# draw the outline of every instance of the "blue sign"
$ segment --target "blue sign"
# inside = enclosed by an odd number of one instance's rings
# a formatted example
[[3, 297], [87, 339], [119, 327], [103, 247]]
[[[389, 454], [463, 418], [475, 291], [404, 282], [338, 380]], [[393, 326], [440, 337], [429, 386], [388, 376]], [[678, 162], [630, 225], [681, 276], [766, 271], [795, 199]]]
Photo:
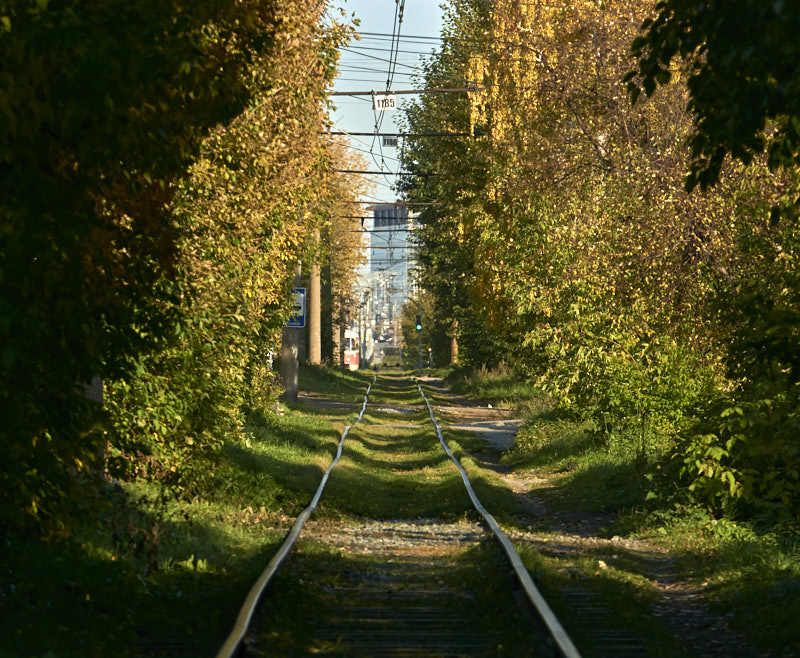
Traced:
[[305, 327], [306, 303], [306, 288], [293, 288], [292, 291], [294, 298], [294, 305], [292, 314], [289, 319], [287, 325], [289, 327]]

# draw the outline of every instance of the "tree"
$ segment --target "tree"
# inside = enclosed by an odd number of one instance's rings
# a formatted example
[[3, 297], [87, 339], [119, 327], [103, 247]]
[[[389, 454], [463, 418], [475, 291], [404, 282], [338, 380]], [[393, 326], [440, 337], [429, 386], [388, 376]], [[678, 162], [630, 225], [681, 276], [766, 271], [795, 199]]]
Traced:
[[[627, 76], [629, 90], [635, 102], [642, 90], [649, 96], [676, 77], [685, 80], [688, 91], [687, 107], [694, 124], [688, 140], [691, 151], [690, 172], [686, 179], [687, 189], [719, 187], [727, 169], [724, 164], [728, 155], [750, 166], [751, 183], [738, 194], [735, 227], [736, 244], [708, 300], [728, 338], [723, 360], [733, 385], [728, 393], [706, 409], [695, 436], [688, 438], [680, 450], [697, 496], [732, 510], [737, 499], [778, 514], [795, 513], [800, 505], [800, 458], [796, 440], [798, 410], [800, 406], [800, 366], [795, 353], [800, 331], [800, 286], [797, 263], [800, 244], [796, 222], [800, 211], [800, 73], [796, 35], [800, 25], [800, 14], [795, 3], [742, 0], [738, 2], [667, 0], [657, 3], [654, 16], [642, 24], [643, 33], [632, 44], [638, 67]], [[781, 216], [790, 220], [780, 226]]]
[[[344, 329], [349, 311], [355, 306], [354, 288], [357, 276], [357, 269], [365, 257], [361, 223], [353, 211], [356, 201], [369, 191], [369, 183], [365, 177], [353, 174], [330, 172], [328, 185], [329, 193], [325, 202], [325, 212], [327, 216], [322, 235], [323, 278], [327, 292], [323, 301], [325, 307], [323, 324], [326, 328], [323, 344], [323, 356], [335, 363], [340, 363], [341, 354], [336, 353], [335, 347], [343, 348]], [[364, 170], [369, 168], [362, 155], [348, 146], [345, 142], [333, 140], [329, 145], [331, 167], [341, 170]]]
[[[191, 446], [213, 445], [221, 439], [207, 422], [223, 406], [222, 420], [237, 417], [243, 378], [265, 382], [251, 371], [281, 319], [289, 287], [281, 264], [303, 252], [307, 225], [296, 226], [297, 210], [321, 189], [326, 165], [319, 132], [323, 125], [324, 89], [333, 76], [336, 39], [327, 39], [319, 22], [320, 4], [314, 0], [222, 0], [125, 2], [108, 0], [90, 3], [5, 0], [0, 3], [0, 375], [0, 409], [7, 420], [0, 431], [0, 485], [12, 494], [3, 510], [11, 518], [49, 515], [101, 453], [102, 437], [95, 424], [98, 413], [85, 398], [82, 384], [98, 374], [106, 380], [113, 437], [125, 437], [116, 447], [124, 456], [131, 444], [177, 445], [177, 454], [192, 454]], [[205, 366], [221, 365], [219, 380], [202, 379]], [[280, 199], [264, 193], [266, 185], [285, 192]], [[186, 367], [193, 357], [201, 361], [199, 369]], [[230, 346], [214, 341], [234, 334]], [[296, 148], [281, 137], [297, 136]], [[181, 400], [181, 390], [195, 393]], [[151, 397], [156, 404], [136, 404]]]
[[[694, 129], [689, 141], [692, 155], [691, 168], [686, 183], [690, 190], [699, 184], [704, 190], [718, 181], [725, 157], [729, 154], [747, 164], [766, 149], [772, 170], [800, 165], [800, 49], [796, 36], [800, 30], [800, 13], [794, 3], [757, 0], [724, 1], [663, 0], [655, 6], [656, 17], [646, 19], [642, 25], [643, 34], [633, 41], [633, 52], [638, 59], [637, 68], [627, 76], [629, 91], [635, 100], [642, 90], [650, 97], [658, 86], [667, 85], [675, 74], [685, 78], [689, 94], [688, 107], [694, 121]], [[675, 65], [676, 59], [684, 65], [679, 70]]]

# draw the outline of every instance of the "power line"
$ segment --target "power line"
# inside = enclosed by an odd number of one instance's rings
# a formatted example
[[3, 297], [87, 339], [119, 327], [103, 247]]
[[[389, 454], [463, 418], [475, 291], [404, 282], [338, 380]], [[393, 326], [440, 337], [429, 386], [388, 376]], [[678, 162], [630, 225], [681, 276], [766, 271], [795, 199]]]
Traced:
[[[384, 48], [364, 46], [358, 46], [351, 43], [351, 44], [347, 46], [351, 51], [360, 50], [366, 50], [384, 52], [390, 52], [390, 49]], [[429, 55], [437, 54], [433, 51], [427, 51], [405, 50], [396, 50], [395, 52], [406, 54], [413, 54], [431, 56]]]
[[440, 202], [400, 202], [402, 201], [394, 202], [376, 201], [360, 200], [356, 200], [354, 201], [348, 201], [348, 203], [379, 205], [388, 205], [400, 207], [425, 206], [431, 206], [440, 205]]
[[[405, 0], [396, 0], [396, 8], [399, 7], [399, 12], [397, 18], [397, 39], [393, 46], [395, 50], [394, 54], [389, 56], [394, 60], [392, 64], [390, 62], [389, 72], [389, 76], [387, 79], [387, 90], [389, 89], [394, 78], [394, 73], [398, 65], [398, 52], [400, 41], [400, 34], [402, 27]], [[401, 64], [401, 66], [407, 66], [409, 65]], [[414, 68], [419, 68], [415, 66]]]
[[415, 229], [405, 228], [398, 228], [394, 229], [351, 229], [347, 232], [366, 233], [384, 233], [407, 232], [412, 231]]
[[[361, 71], [371, 73], [383, 73], [382, 69], [374, 67], [363, 66], [347, 62], [339, 62], [339, 70], [341, 71], [353, 73], [354, 72]], [[395, 75], [402, 75], [412, 77], [418, 73], [400, 72]]]
[[[355, 146], [348, 144], [341, 144], [346, 147], [364, 153], [371, 154], [371, 152], [365, 149], [359, 148]], [[391, 156], [383, 156], [384, 159], [392, 160], [397, 162], [401, 162], [400, 158], [396, 158]]]
[[[392, 59], [383, 58], [363, 53], [354, 52], [358, 56], [385, 62], [392, 63]], [[403, 64], [399, 64], [402, 66], [413, 69], [417, 69], [421, 67], [415, 66]], [[352, 52], [349, 48], [345, 47], [341, 47], [340, 49], [348, 52]], [[391, 82], [388, 79], [387, 82]]]
[[[412, 39], [435, 40], [441, 40], [444, 38], [440, 36], [414, 35], [404, 35], [403, 38], [406, 39]], [[387, 33], [369, 32], [356, 32], [356, 34], [361, 35], [373, 37], [390, 37], [393, 36]]]

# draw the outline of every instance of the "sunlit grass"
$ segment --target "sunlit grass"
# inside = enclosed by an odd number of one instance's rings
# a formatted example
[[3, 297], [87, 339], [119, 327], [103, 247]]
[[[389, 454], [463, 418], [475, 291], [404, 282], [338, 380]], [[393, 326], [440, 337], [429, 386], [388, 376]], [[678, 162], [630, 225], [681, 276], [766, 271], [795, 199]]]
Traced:
[[[669, 554], [676, 573], [694, 585], [704, 587], [717, 613], [729, 615], [732, 626], [750, 638], [755, 646], [787, 655], [800, 654], [800, 635], [794, 622], [800, 614], [800, 541], [797, 527], [788, 524], [778, 527], [712, 518], [706, 509], [647, 502], [647, 494], [652, 488], [644, 476], [649, 466], [636, 459], [634, 452], [610, 447], [597, 441], [588, 430], [590, 426], [575, 419], [575, 415], [556, 410], [546, 397], [533, 391], [525, 398], [525, 388], [508, 371], [482, 372], [469, 376], [460, 371], [451, 377], [463, 393], [481, 400], [513, 400], [526, 420], [516, 438], [515, 446], [504, 454], [501, 462], [519, 474], [534, 474], [548, 480], [548, 486], [536, 488], [536, 495], [553, 512], [571, 515], [605, 514], [617, 519], [604, 533], [645, 539]], [[574, 557], [546, 558], [523, 546], [526, 561], [548, 587], [559, 610], [568, 615], [568, 607], [559, 608], [558, 589], [579, 582], [600, 594], [618, 614], [628, 617], [630, 628], [647, 629], [648, 607], [639, 603], [650, 601], [654, 593], [647, 577], [647, 566], [619, 549], [597, 548]], [[659, 655], [681, 655], [666, 635], [652, 649]], [[607, 568], [596, 568], [601, 559]]]
[[[193, 656], [212, 655], [230, 629], [241, 601], [297, 514], [309, 501], [333, 455], [344, 422], [355, 418], [354, 412], [308, 413], [289, 410], [281, 416], [249, 413], [246, 438], [226, 445], [213, 471], [215, 485], [207, 495], [175, 501], [153, 484], [121, 482], [107, 487], [102, 500], [91, 502], [96, 513], [66, 541], [50, 545], [30, 537], [8, 535], [0, 547], [5, 571], [0, 578], [0, 656], [45, 656], [49, 658], [160, 655]], [[369, 381], [365, 378], [342, 377], [341, 395], [360, 399]]]

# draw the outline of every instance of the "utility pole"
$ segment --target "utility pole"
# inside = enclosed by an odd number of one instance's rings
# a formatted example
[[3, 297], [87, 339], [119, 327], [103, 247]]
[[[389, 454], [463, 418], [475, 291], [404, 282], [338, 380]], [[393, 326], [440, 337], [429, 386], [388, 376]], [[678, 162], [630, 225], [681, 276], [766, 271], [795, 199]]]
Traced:
[[320, 365], [322, 360], [321, 355], [321, 302], [320, 267], [318, 257], [320, 238], [319, 230], [315, 230], [314, 234], [315, 248], [316, 252], [311, 267], [309, 287], [309, 363], [315, 365]]
[[455, 366], [458, 362], [458, 321], [454, 319], [451, 329], [451, 335], [450, 364]]

